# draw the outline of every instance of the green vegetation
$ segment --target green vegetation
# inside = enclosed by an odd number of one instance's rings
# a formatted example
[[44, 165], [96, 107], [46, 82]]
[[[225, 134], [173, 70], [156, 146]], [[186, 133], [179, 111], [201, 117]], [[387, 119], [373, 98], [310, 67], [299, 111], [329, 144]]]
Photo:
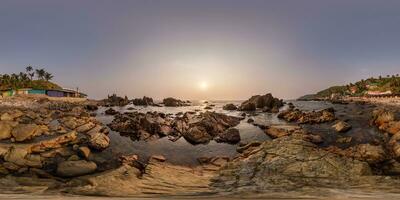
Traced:
[[384, 77], [380, 76], [377, 78], [371, 78], [364, 80], [359, 81], [355, 83], [351, 83], [347, 85], [341, 86], [334, 86], [319, 92], [316, 95], [317, 98], [324, 98], [329, 97], [333, 94], [341, 95], [358, 96], [363, 96], [370, 92], [385, 92], [389, 91], [393, 94], [400, 95], [400, 80], [399, 73], [395, 75], [389, 76]]
[[[29, 67], [26, 67], [26, 72], [21, 72], [17, 74], [13, 73], [14, 74], [0, 74], [0, 90], [13, 89], [27, 88], [38, 89], [61, 89], [61, 87], [54, 83], [50, 82], [51, 79], [52, 81], [53, 76], [52, 74], [48, 72], [43, 69], [35, 69], [31, 66], [27, 66]], [[34, 79], [36, 75], [36, 79], [34, 81]]]
[[330, 94], [336, 94], [345, 95], [347, 91], [347, 87], [345, 86], [333, 86], [329, 88], [321, 91], [316, 94], [318, 98], [319, 97], [328, 97], [332, 95]]

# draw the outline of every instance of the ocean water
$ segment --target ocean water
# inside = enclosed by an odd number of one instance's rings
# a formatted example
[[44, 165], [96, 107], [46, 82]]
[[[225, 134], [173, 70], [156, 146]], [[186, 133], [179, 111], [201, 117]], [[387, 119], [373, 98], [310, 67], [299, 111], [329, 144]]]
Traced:
[[[110, 147], [101, 153], [104, 157], [116, 157], [116, 155], [136, 154], [145, 161], [150, 155], [163, 155], [170, 163], [189, 166], [198, 165], [197, 158], [202, 157], [209, 157], [220, 156], [233, 158], [237, 154], [236, 149], [238, 144], [235, 145], [211, 141], [207, 144], [203, 144], [193, 145], [189, 143], [182, 137], [178, 140], [173, 142], [166, 137], [157, 140], [149, 141], [133, 141], [127, 136], [123, 136], [116, 132], [110, 130], [109, 136], [111, 140]], [[223, 105], [230, 103], [240, 105], [241, 101], [208, 101], [208, 103], [196, 101], [193, 106], [177, 107], [167, 107], [139, 106], [129, 105], [122, 107], [114, 107], [112, 108], [122, 113], [127, 112], [134, 112], [134, 111], [146, 113], [155, 111], [167, 114], [176, 114], [180, 112], [198, 111], [203, 112], [208, 111], [203, 108], [208, 105], [215, 105], [212, 110], [207, 110], [234, 116], [239, 116], [243, 113], [239, 111], [226, 111], [222, 109]], [[241, 121], [241, 123], [235, 127], [239, 130], [241, 137], [241, 142], [265, 141], [270, 139], [261, 129], [246, 122], [250, 118], [254, 119], [255, 123], [269, 125], [286, 124], [286, 122], [277, 118], [277, 114], [258, 112], [256, 116], [254, 112], [249, 112], [245, 119]], [[109, 108], [101, 107], [96, 113], [96, 118], [104, 124], [108, 124], [112, 121], [114, 117], [109, 115], [105, 115], [104, 111]], [[133, 107], [136, 110], [128, 110]]]
[[[173, 142], [166, 137], [157, 140], [149, 141], [132, 141], [130, 137], [121, 135], [117, 132], [110, 130], [109, 136], [111, 140], [110, 147], [98, 155], [110, 160], [121, 155], [134, 154], [138, 155], [141, 160], [146, 161], [151, 155], [163, 155], [169, 162], [174, 164], [191, 166], [198, 165], [197, 158], [202, 157], [209, 157], [220, 156], [233, 158], [237, 154], [236, 149], [239, 144], [234, 144], [218, 143], [212, 140], [207, 144], [203, 144], [193, 145], [189, 143], [182, 137], [178, 140]], [[225, 104], [232, 103], [239, 106], [243, 101], [193, 101], [191, 106], [175, 107], [136, 106], [131, 104], [123, 107], [111, 107], [121, 113], [128, 112], [140, 112], [144, 113], [153, 111], [174, 115], [181, 112], [197, 111], [202, 112], [208, 111], [222, 113], [232, 116], [240, 117], [243, 111], [228, 111], [221, 109]], [[246, 118], [239, 123], [236, 127], [240, 133], [242, 143], [270, 140], [271, 138], [267, 135], [259, 128], [247, 122], [248, 119], [253, 119], [255, 124], [260, 124], [269, 126], [274, 125], [286, 125], [289, 123], [277, 118], [277, 113], [269, 113], [257, 111], [255, 112], [246, 112]], [[307, 111], [318, 110], [333, 106], [329, 102], [299, 101], [287, 101], [292, 103], [298, 108]], [[111, 123], [114, 117], [103, 112], [109, 107], [101, 107], [96, 112], [96, 118], [105, 125]], [[203, 109], [208, 105], [214, 105], [211, 110]], [[285, 110], [288, 106], [284, 106], [279, 110]], [[129, 108], [134, 108], [134, 110], [129, 110]]]

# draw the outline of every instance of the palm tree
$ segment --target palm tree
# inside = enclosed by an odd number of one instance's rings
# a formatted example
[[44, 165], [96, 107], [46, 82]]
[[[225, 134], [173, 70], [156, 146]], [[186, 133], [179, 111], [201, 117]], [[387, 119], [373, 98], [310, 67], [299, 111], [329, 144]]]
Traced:
[[31, 66], [27, 66], [26, 69], [26, 71], [32, 81], [33, 79], [33, 78], [35, 74], [34, 70], [33, 72], [33, 67]]
[[53, 77], [53, 75], [51, 73], [47, 72], [45, 72], [44, 77], [44, 78], [46, 81], [50, 81]]
[[38, 78], [38, 79], [43, 80], [46, 73], [47, 72], [43, 69], [36, 69], [36, 74]]
[[13, 73], [12, 75], [11, 73], [11, 77], [10, 80], [12, 88], [17, 88], [18, 86], [19, 80], [19, 76], [17, 74]]
[[4, 85], [9, 85], [10, 83], [10, 76], [8, 74], [4, 74], [2, 77], [2, 78], [1, 82], [2, 80], [1, 84]]

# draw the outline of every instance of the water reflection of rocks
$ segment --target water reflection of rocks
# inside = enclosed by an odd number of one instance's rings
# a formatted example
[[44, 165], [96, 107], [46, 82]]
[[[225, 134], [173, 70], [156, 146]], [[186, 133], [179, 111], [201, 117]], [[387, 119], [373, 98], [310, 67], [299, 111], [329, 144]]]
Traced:
[[[315, 112], [305, 109], [295, 109], [307, 107], [306, 103], [313, 103], [311, 110], [315, 110], [316, 102], [295, 102], [282, 108], [281, 119], [269, 112], [262, 112], [262, 108], [247, 113], [242, 117], [242, 111], [222, 109], [224, 104], [233, 102], [212, 102], [211, 111], [204, 111], [207, 103], [177, 108], [131, 106], [115, 107], [116, 115], [104, 115], [105, 108], [91, 105], [87, 102], [75, 104], [54, 104], [49, 102], [35, 108], [7, 107], [0, 110], [0, 133], [1, 139], [0, 186], [3, 191], [14, 192], [34, 192], [38, 194], [60, 194], [64, 193], [89, 195], [157, 197], [164, 195], [218, 196], [237, 197], [243, 195], [261, 198], [276, 194], [281, 197], [305, 196], [314, 197], [337, 195], [336, 191], [354, 191], [373, 194], [380, 192], [390, 196], [398, 191], [396, 185], [400, 183], [397, 177], [400, 173], [399, 154], [400, 129], [398, 108], [381, 108], [371, 105], [362, 105], [354, 103], [335, 105], [320, 102]], [[132, 136], [132, 140], [109, 129], [102, 124], [110, 124], [111, 129]], [[334, 109], [326, 109], [332, 105]]]

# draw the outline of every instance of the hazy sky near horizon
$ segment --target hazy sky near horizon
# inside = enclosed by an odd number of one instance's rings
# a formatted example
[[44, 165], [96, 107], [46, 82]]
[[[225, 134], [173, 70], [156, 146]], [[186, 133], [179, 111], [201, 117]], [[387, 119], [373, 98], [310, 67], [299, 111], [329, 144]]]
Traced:
[[78, 87], [92, 98], [101, 98], [111, 93], [133, 97], [149, 96], [159, 99], [170, 96], [186, 99], [246, 99], [254, 94], [264, 94], [270, 91], [275, 96], [282, 98], [295, 98], [304, 94], [313, 93], [332, 85], [341, 85], [372, 76], [400, 73], [400, 1], [394, 0], [192, 0], [0, 0], [0, 73], [22, 72], [27, 65], [43, 67], [55, 75], [54, 81], [63, 86], [73, 88]]

